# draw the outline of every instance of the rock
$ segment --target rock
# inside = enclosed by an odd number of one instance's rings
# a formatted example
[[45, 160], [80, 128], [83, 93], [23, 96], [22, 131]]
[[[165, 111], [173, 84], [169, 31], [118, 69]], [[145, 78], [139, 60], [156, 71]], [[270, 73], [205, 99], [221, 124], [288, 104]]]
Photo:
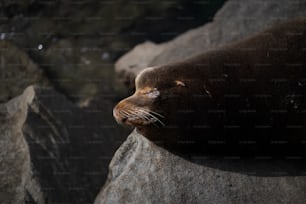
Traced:
[[42, 88], [29, 86], [22, 95], [0, 106], [0, 149], [0, 167], [1, 171], [0, 182], [0, 197], [1, 203], [21, 203], [28, 202], [40, 204], [45, 203], [73, 203], [77, 204], [92, 203], [102, 183], [106, 180], [108, 164], [114, 152], [125, 138], [118, 135], [126, 135], [121, 130], [117, 128], [111, 114], [113, 104], [106, 101], [94, 101], [92, 107], [80, 108], [69, 101], [62, 95], [49, 88]]
[[170, 153], [154, 144], [134, 131], [117, 151], [110, 164], [110, 171], [107, 182], [95, 200], [95, 204], [120, 203], [218, 203], [235, 203], [239, 204], [252, 203], [294, 203], [301, 204], [306, 202], [306, 179], [305, 172], [306, 168], [305, 161], [298, 158], [293, 158], [285, 160], [275, 160], [263, 157], [252, 160], [245, 160], [233, 157], [227, 157], [216, 159], [212, 159], [208, 157], [202, 157], [192, 158], [190, 162]]
[[143, 68], [148, 66], [148, 62], [152, 61], [154, 57], [162, 52], [163, 48], [163, 44], [159, 45], [157, 45], [149, 41], [145, 42], [145, 43], [138, 45], [129, 52], [133, 53], [133, 56], [138, 56], [136, 57], [130, 57], [129, 53], [125, 55], [116, 63], [116, 67], [121, 68], [127, 68], [128, 70], [132, 70], [132, 72], [118, 72], [118, 77], [117, 75], [116, 79], [119, 85], [121, 83], [128, 87], [133, 87], [134, 85], [134, 81], [135, 75], [137, 75]]
[[[127, 85], [133, 84], [128, 88], [133, 88], [134, 84], [133, 80], [139, 71], [147, 67], [157, 65], [169, 63], [174, 61], [183, 60], [190, 57], [221, 46], [227, 43], [242, 39], [255, 33], [265, 29], [271, 25], [283, 22], [296, 17], [306, 15], [306, 2], [302, 0], [291, 1], [281, 0], [273, 0], [269, 1], [261, 0], [257, 1], [247, 0], [228, 0], [216, 14], [212, 22], [198, 28], [189, 31], [168, 42], [160, 44], [151, 43], [149, 47], [147, 42], [136, 46], [136, 48], [129, 52], [118, 60], [115, 65], [118, 76], [122, 78]], [[126, 82], [126, 79], [130, 79], [130, 82]], [[145, 48], [143, 53], [141, 48]]]
[[113, 66], [109, 63], [103, 63], [103, 60], [101, 59], [102, 49], [98, 48], [92, 49], [89, 40], [85, 44], [82, 40], [72, 39], [64, 39], [54, 43], [47, 49], [42, 58], [46, 64], [45, 69], [58, 89], [74, 101], [83, 104], [87, 101], [90, 101], [102, 92], [105, 93], [112, 93]]
[[27, 54], [20, 49], [15, 46], [11, 43], [6, 41], [0, 40], [0, 76], [1, 80], [0, 93], [0, 102], [5, 102], [10, 99], [21, 94], [27, 86], [35, 83], [39, 84], [43, 86], [49, 84], [48, 80], [45, 76], [42, 70], [31, 60]]
[[35, 202], [39, 204], [45, 203], [43, 199], [42, 189], [36, 181], [31, 168], [31, 160], [28, 146], [23, 134], [22, 127], [27, 117], [27, 113], [28, 105], [34, 100], [34, 93], [33, 88], [29, 88], [24, 91], [23, 95], [12, 100], [5, 104], [0, 104], [0, 136], [0, 167], [1, 171], [0, 182], [0, 197], [1, 203], [7, 204], [12, 203], [24, 203], [26, 194], [30, 193]]

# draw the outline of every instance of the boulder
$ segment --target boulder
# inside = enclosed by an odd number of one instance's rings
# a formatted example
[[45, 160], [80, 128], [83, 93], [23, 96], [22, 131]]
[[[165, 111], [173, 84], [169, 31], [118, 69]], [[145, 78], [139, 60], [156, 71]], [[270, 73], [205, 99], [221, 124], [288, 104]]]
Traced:
[[94, 48], [94, 42], [87, 40], [85, 43], [83, 39], [63, 39], [55, 42], [47, 48], [42, 58], [45, 63], [44, 68], [49, 75], [56, 88], [62, 92], [75, 102], [82, 106], [88, 104], [92, 99], [97, 97], [98, 94], [105, 93], [111, 93], [112, 89], [113, 67], [110, 63], [103, 62], [101, 58], [102, 48]]
[[302, 0], [291, 1], [281, 0], [272, 0], [268, 1], [262, 0], [255, 1], [249, 0], [228, 0], [216, 14], [212, 22], [195, 29], [185, 32], [169, 42], [159, 44], [155, 44], [150, 42], [146, 42], [137, 46], [118, 60], [115, 65], [115, 69], [122, 83], [129, 85], [129, 88], [132, 89], [134, 85], [134, 78], [144, 68], [156, 65], [166, 64], [172, 62], [185, 59], [204, 52], [208, 50], [217, 48], [227, 43], [236, 41], [247, 37], [255, 33], [263, 30], [274, 24], [281, 23], [293, 18], [306, 15], [306, 2]]
[[31, 164], [30, 151], [23, 134], [22, 128], [27, 116], [28, 105], [33, 101], [35, 95], [32, 88], [29, 88], [24, 91], [23, 95], [16, 98], [5, 104], [0, 104], [0, 136], [0, 167], [1, 171], [0, 182], [0, 197], [1, 203], [7, 204], [14, 203], [19, 204], [24, 203], [26, 199], [34, 199], [34, 203], [41, 204], [45, 204], [41, 187], [35, 177], [31, 168]]
[[49, 81], [42, 70], [32, 61], [26, 53], [16, 46], [9, 42], [4, 40], [0, 40], [0, 76], [1, 80], [0, 93], [0, 102], [5, 102], [21, 94], [27, 86], [36, 83], [44, 86], [49, 84]]
[[95, 200], [95, 204], [122, 203], [206, 203], [214, 204], [225, 203], [245, 204], [246, 203], [261, 203], [265, 204], [293, 203], [302, 204], [306, 202], [306, 178], [305, 174], [306, 166], [305, 161], [301, 158], [292, 157], [285, 160], [277, 160], [267, 157], [259, 157], [252, 160], [242, 159], [230, 156], [221, 158], [199, 157], [192, 158], [188, 161], [182, 158], [170, 153], [154, 144], [141, 135], [134, 131], [117, 151], [110, 164], [110, 169], [108, 179], [105, 185]]
[[115, 151], [125, 138], [118, 135], [127, 135], [118, 128], [113, 120], [111, 112], [113, 104], [106, 100], [93, 102], [92, 106], [85, 108], [79, 108], [62, 95], [49, 88], [42, 88], [31, 86], [26, 89], [22, 95], [0, 105], [0, 149], [0, 167], [1, 171], [0, 180], [0, 197], [1, 203], [34, 203], [38, 204], [45, 203], [92, 203], [101, 185], [106, 179], [108, 165]]
[[[137, 74], [146, 67], [148, 67], [148, 62], [152, 61], [154, 57], [161, 53], [166, 45], [164, 44], [158, 45], [152, 42], [148, 41], [147, 41], [142, 44], [136, 46], [129, 52], [120, 58], [115, 64], [118, 75], [116, 78], [118, 84], [122, 83], [127, 87], [133, 87], [134, 85], [134, 79]], [[127, 71], [120, 71], [122, 70], [129, 70]]]

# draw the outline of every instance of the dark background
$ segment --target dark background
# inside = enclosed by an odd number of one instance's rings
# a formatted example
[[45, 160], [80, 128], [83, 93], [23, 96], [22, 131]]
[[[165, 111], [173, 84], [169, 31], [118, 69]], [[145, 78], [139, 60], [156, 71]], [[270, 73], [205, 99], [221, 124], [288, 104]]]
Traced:
[[[61, 1], [43, 0], [8, 1], [0, 0], [0, 23], [0, 103], [4, 103], [22, 93], [27, 86], [34, 84], [43, 87], [55, 88], [55, 92], [36, 88], [36, 99], [33, 103], [41, 109], [47, 108], [46, 113], [29, 109], [27, 118], [24, 123], [22, 131], [29, 147], [33, 175], [37, 177], [46, 200], [52, 203], [92, 203], [106, 179], [108, 165], [114, 152], [125, 139], [130, 131], [117, 126], [111, 114], [113, 106], [131, 90], [118, 90], [119, 85], [115, 83], [114, 63], [119, 57], [130, 50], [137, 44], [148, 40], [159, 43], [173, 39], [181, 33], [209, 22], [225, 1], [217, 0], [196, 0], [158, 1], [154, 0], [140, 1], [130, 1], [120, 0], [102, 1], [98, 0], [76, 1], [65, 0]], [[60, 137], [65, 135], [69, 138], [58, 138], [49, 123], [58, 125]], [[25, 203], [35, 203], [31, 193], [26, 190]], [[49, 136], [55, 134], [56, 143], [54, 145]], [[12, 165], [20, 166], [17, 160], [11, 160]], [[49, 155], [56, 155], [55, 159]]]
[[[224, 1], [220, 0], [196, 0], [156, 1], [152, 0], [142, 1], [126, 1], [122, 0], [102, 1], [98, 0], [76, 1], [67, 0], [59, 1], [46, 0], [42, 1], [29, 0], [25, 1], [8, 1], [2, 0], [1, 5], [0, 30], [2, 40], [11, 42], [21, 50], [27, 53], [43, 72], [44, 78], [40, 78], [41, 83], [48, 81], [58, 90], [74, 101], [82, 101], [106, 92], [112, 92], [113, 64], [119, 57], [133, 48], [137, 44], [149, 40], [157, 43], [167, 41], [187, 30], [211, 21], [216, 11], [223, 5]], [[5, 101], [20, 93], [27, 85], [37, 81], [31, 75], [26, 76], [29, 83], [25, 83], [24, 80], [19, 81], [18, 72], [16, 72], [14, 86], [20, 86], [20, 90], [12, 93], [0, 99]]]

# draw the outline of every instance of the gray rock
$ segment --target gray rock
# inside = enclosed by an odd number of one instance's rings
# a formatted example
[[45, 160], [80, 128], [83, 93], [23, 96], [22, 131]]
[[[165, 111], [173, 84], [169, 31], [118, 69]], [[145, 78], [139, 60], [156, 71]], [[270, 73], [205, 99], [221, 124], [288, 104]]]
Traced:
[[[263, 30], [271, 25], [284, 22], [295, 17], [306, 15], [306, 1], [302, 0], [286, 1], [288, 0], [268, 0], [270, 1], [260, 0], [256, 1], [250, 0], [228, 0], [216, 14], [212, 22], [198, 28], [189, 31], [179, 36], [173, 40], [162, 44], [157, 44], [146, 42], [137, 46], [118, 60], [114, 66], [119, 76], [125, 84], [129, 85], [131, 89], [134, 85], [133, 81], [136, 75], [143, 69], [150, 66], [165, 64], [175, 61], [182, 60], [204, 52], [208, 50], [217, 48], [227, 43], [242, 39], [250, 35]], [[129, 82], [126, 80], [132, 80]]]
[[122, 84], [128, 87], [133, 87], [134, 85], [134, 79], [137, 74], [142, 70], [147, 67], [148, 67], [148, 63], [152, 61], [153, 60], [155, 56], [159, 55], [163, 50], [167, 43], [162, 44], [158, 45], [152, 42], [148, 41], [134, 47], [132, 50], [123, 56], [116, 62], [115, 67], [117, 74], [116, 80], [118, 84]]
[[0, 104], [0, 136], [0, 167], [1, 171], [0, 182], [0, 197], [1, 203], [6, 204], [10, 203], [15, 204], [24, 203], [25, 197], [28, 192], [36, 203], [41, 204], [45, 203], [43, 197], [41, 186], [37, 182], [34, 176], [31, 167], [30, 154], [29, 149], [23, 134], [22, 127], [27, 117], [28, 111], [27, 113], [28, 105], [34, 100], [34, 91], [32, 86], [24, 91], [24, 94], [12, 100], [5, 104]]
[[5, 102], [19, 95], [23, 92], [26, 87], [32, 84], [48, 85], [49, 83], [48, 79], [44, 74], [42, 70], [32, 61], [26, 53], [8, 41], [0, 40], [0, 78], [1, 82], [0, 91], [0, 102]]
[[98, 50], [93, 52], [91, 46], [94, 47], [93, 42], [88, 40], [85, 42], [80, 39], [62, 39], [49, 46], [41, 59], [48, 65], [44, 67], [51, 77], [52, 82], [56, 85], [56, 87], [64, 93], [72, 100], [78, 102], [80, 106], [85, 106], [94, 98], [96, 98], [99, 93], [111, 93], [112, 88], [113, 70], [113, 66], [108, 63], [103, 63], [101, 56], [101, 49], [95, 48]]
[[117, 128], [111, 114], [113, 104], [106, 101], [94, 101], [91, 107], [80, 108], [69, 101], [62, 95], [50, 89], [31, 86], [25, 90], [23, 94], [0, 106], [0, 149], [0, 167], [1, 171], [0, 180], [0, 197], [1, 203], [12, 203], [17, 204], [26, 202], [37, 203], [72, 203], [77, 204], [92, 203], [102, 183], [106, 180], [108, 164], [114, 152], [124, 139], [121, 135], [125, 135], [121, 130]]
[[227, 203], [243, 204], [248, 203], [261, 203], [266, 204], [293, 203], [302, 204], [306, 202], [306, 178], [305, 173], [306, 167], [305, 162], [296, 158], [292, 158], [285, 161], [279, 160], [274, 160], [262, 157], [255, 160], [248, 160], [231, 157], [227, 157], [216, 159], [205, 157], [192, 158], [188, 161], [170, 153], [154, 144], [134, 131], [116, 153], [110, 165], [110, 171], [107, 182], [95, 200], [95, 204], [118, 203], [208, 203], [212, 204]]

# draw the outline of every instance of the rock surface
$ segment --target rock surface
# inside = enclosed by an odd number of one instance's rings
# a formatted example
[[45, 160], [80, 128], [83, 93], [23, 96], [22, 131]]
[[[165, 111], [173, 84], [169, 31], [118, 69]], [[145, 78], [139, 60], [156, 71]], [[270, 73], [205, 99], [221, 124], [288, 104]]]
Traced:
[[51, 89], [29, 86], [21, 96], [17, 97], [6, 103], [0, 105], [0, 149], [0, 167], [1, 171], [0, 180], [0, 203], [34, 203], [39, 204], [48, 203], [73, 203], [77, 204], [92, 203], [107, 175], [107, 167], [115, 151], [125, 138], [117, 135], [126, 135], [127, 133], [117, 129], [111, 113], [112, 103], [103, 101], [96, 102], [89, 108], [79, 108], [64, 97]]
[[90, 42], [79, 39], [64, 39], [53, 43], [46, 51], [42, 59], [46, 64], [44, 67], [51, 79], [57, 87], [60, 90], [71, 99], [78, 102], [81, 104], [87, 103], [97, 96], [100, 93], [112, 93], [112, 88], [113, 68], [112, 64], [103, 62], [101, 55], [104, 51], [100, 48], [88, 48], [93, 46], [94, 41]]
[[0, 102], [5, 102], [12, 98], [21, 94], [27, 86], [36, 83], [41, 85], [45, 85], [49, 84], [49, 80], [46, 77], [43, 72], [29, 57], [26, 53], [8, 41], [0, 40], [0, 78], [1, 82], [0, 91]]
[[[118, 75], [116, 79], [118, 82], [118, 84], [123, 83], [127, 87], [133, 87], [134, 85], [134, 81], [135, 75], [137, 75], [143, 68], [148, 67], [148, 62], [152, 61], [152, 57], [156, 56], [162, 52], [164, 47], [167, 46], [164, 44], [158, 45], [152, 42], [148, 41], [144, 43], [139, 45], [138, 45], [132, 49], [129, 53], [126, 54], [117, 61], [115, 66], [118, 72]], [[122, 70], [129, 70], [127, 71], [120, 71]]]
[[23, 135], [22, 128], [27, 116], [27, 107], [32, 101], [34, 97], [33, 89], [30, 88], [25, 91], [23, 95], [12, 100], [6, 104], [0, 105], [0, 136], [1, 134], [0, 143], [0, 167], [1, 171], [0, 182], [0, 199], [2, 204], [17, 203], [15, 204], [24, 203], [27, 192], [30, 193], [32, 198], [38, 203], [44, 203], [41, 188], [33, 176], [33, 172], [31, 168], [31, 165], [29, 149], [25, 139]]
[[306, 202], [306, 177], [305, 173], [306, 167], [305, 161], [298, 158], [289, 158], [286, 160], [275, 160], [263, 157], [252, 160], [244, 160], [233, 157], [227, 157], [216, 159], [205, 157], [192, 158], [190, 162], [172, 154], [158, 147], [134, 131], [116, 153], [110, 165], [110, 171], [107, 182], [95, 200], [95, 204], [120, 203], [208, 203], [212, 204], [227, 203], [243, 204], [248, 203], [261, 203], [266, 204], [291, 203], [302, 204]]
[[189, 31], [179, 36], [173, 40], [162, 44], [157, 44], [146, 42], [137, 46], [118, 60], [114, 66], [120, 78], [121, 82], [131, 86], [128, 88], [133, 88], [135, 76], [143, 69], [150, 66], [159, 65], [185, 59], [204, 52], [208, 50], [217, 48], [227, 43], [242, 39], [250, 35], [260, 31], [274, 24], [280, 23], [292, 18], [306, 15], [306, 2], [302, 0], [286, 1], [288, 0], [272, 0], [268, 1], [262, 0], [255, 1], [251, 0], [228, 0], [216, 14], [212, 22], [198, 28]]

